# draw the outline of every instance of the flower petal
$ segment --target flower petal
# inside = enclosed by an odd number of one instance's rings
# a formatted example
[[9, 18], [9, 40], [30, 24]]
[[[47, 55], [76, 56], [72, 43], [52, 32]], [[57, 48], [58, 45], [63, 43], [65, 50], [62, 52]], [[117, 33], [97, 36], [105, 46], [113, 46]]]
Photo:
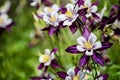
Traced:
[[59, 68], [60, 66], [57, 61], [58, 60], [53, 59], [55, 60], [52, 60], [51, 65], [53, 68]]
[[93, 54], [93, 50], [88, 50], [84, 53], [88, 56], [92, 56]]
[[75, 33], [77, 30], [77, 25], [74, 23], [70, 26], [69, 27], [72, 33]]
[[104, 59], [101, 57], [102, 56], [96, 53], [94, 53], [92, 57], [94, 61], [102, 66], [104, 66]]
[[89, 56], [84, 55], [80, 58], [79, 63], [81, 67], [85, 66], [88, 62], [89, 60]]
[[94, 46], [93, 44], [93, 49], [98, 49], [102, 47], [102, 46], [101, 42], [95, 42]]
[[65, 14], [61, 14], [60, 16], [59, 14], [59, 20], [61, 21], [63, 21], [68, 18], [66, 16]]
[[45, 66], [47, 66], [51, 64], [51, 60], [47, 61], [49, 62], [44, 63]]
[[95, 13], [97, 10], [97, 6], [92, 6], [91, 8], [91, 12]]
[[80, 69], [81, 68], [77, 67], [74, 69], [75, 75], [77, 75], [80, 70]]
[[82, 35], [81, 37], [77, 38], [77, 43], [81, 45], [83, 48], [84, 46], [84, 42], [85, 44], [86, 40]]
[[72, 77], [75, 76], [75, 73], [73, 68], [70, 68], [67, 72], [68, 76]]
[[67, 10], [73, 11], [74, 7], [74, 5], [69, 3], [66, 5]]
[[65, 20], [63, 24], [64, 26], [67, 25], [69, 26], [72, 25], [72, 21], [68, 20]]
[[50, 55], [50, 50], [49, 49], [45, 49], [45, 53], [46, 55]]
[[76, 47], [78, 51], [83, 52], [85, 51], [85, 48], [81, 47], [83, 46], [77, 45]]
[[76, 45], [72, 45], [74, 46], [71, 46], [64, 50], [67, 52], [72, 53], [76, 53], [76, 54], [80, 52], [76, 49]]
[[73, 79], [69, 76], [66, 76], [65, 80], [71, 80]]
[[91, 44], [94, 44], [97, 39], [96, 35], [93, 33], [91, 33], [88, 40]]
[[66, 77], [67, 76], [68, 76], [66, 72], [62, 71], [58, 72], [57, 71], [57, 75], [62, 78], [65, 79]]
[[82, 34], [85, 39], [88, 40], [88, 39], [90, 35], [90, 33], [87, 27], [85, 26], [83, 29], [83, 33]]
[[38, 69], [42, 69], [44, 67], [44, 63], [41, 63], [38, 67]]

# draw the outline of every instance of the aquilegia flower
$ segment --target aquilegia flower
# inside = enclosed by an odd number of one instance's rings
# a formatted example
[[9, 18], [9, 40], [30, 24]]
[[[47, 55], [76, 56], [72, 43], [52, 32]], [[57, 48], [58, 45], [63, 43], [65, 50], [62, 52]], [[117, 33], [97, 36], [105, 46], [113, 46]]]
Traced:
[[54, 48], [51, 52], [49, 49], [45, 49], [45, 55], [41, 55], [39, 58], [40, 66], [39, 64], [38, 69], [43, 69], [41, 68], [45, 67], [45, 72], [47, 70], [48, 66], [50, 66], [54, 68], [56, 68], [60, 67], [59, 64], [58, 64], [56, 59], [55, 58], [55, 54], [57, 50], [57, 48]]
[[12, 23], [12, 19], [9, 18], [7, 14], [3, 13], [1, 14], [0, 15], [0, 28], [5, 28]]
[[74, 68], [76, 69], [70, 68], [67, 72], [67, 73], [63, 71], [57, 72], [58, 76], [63, 79], [66, 80], [83, 80], [85, 76], [85, 73], [80, 70], [79, 67]]
[[104, 65], [104, 61], [102, 57], [97, 51], [102, 51], [106, 49], [111, 47], [112, 43], [108, 42], [101, 42], [97, 41], [96, 43], [97, 38], [94, 33], [90, 33], [86, 27], [84, 27], [84, 30], [82, 35], [84, 36], [82, 36], [77, 39], [78, 45], [71, 46], [66, 49], [66, 51], [74, 54], [75, 53], [79, 53], [83, 52], [84, 54], [80, 59], [80, 66], [84, 66], [85, 65], [89, 62], [89, 58], [92, 57], [93, 60], [97, 63], [98, 63], [103, 66]]

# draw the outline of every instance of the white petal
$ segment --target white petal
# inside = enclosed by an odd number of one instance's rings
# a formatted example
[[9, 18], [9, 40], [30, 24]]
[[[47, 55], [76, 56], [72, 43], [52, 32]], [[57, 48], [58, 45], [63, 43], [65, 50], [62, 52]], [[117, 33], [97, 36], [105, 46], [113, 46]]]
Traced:
[[72, 25], [72, 22], [68, 20], [65, 20], [63, 24], [64, 26], [68, 25], [68, 26]]
[[80, 79], [83, 80], [84, 76], [85, 78], [85, 73], [81, 71], [79, 71], [77, 75], [78, 76], [80, 76]]
[[77, 4], [74, 9], [74, 14], [78, 14], [77, 13], [79, 9], [79, 8], [78, 4]]
[[77, 47], [76, 45], [77, 50], [81, 52], [84, 52], [85, 50], [82, 46], [78, 45]]
[[66, 76], [65, 80], [71, 80], [73, 79], [69, 76]]
[[93, 46], [94, 49], [98, 49], [102, 47], [102, 46], [101, 42], [95, 42], [95, 44]]
[[73, 68], [70, 68], [67, 72], [68, 75], [72, 77], [75, 76], [75, 73]]
[[54, 4], [52, 7], [52, 9], [56, 11], [57, 13], [59, 10], [59, 8], [57, 4]]
[[79, 15], [80, 14], [75, 14], [77, 15], [74, 15], [73, 19], [71, 21], [72, 23], [76, 20]]
[[95, 13], [97, 10], [97, 6], [92, 6], [91, 8], [91, 12]]
[[81, 71], [80, 70], [77, 74], [77, 76], [81, 76], [83, 72]]
[[84, 53], [88, 56], [92, 56], [93, 54], [93, 50], [88, 51], [90, 50], [88, 50]]
[[51, 59], [52, 61], [55, 57], [55, 53], [53, 51], [51, 54]]
[[53, 16], [57, 18], [58, 18], [58, 13], [54, 12], [52, 12], [51, 15], [52, 18]]
[[89, 37], [88, 42], [91, 42], [89, 43], [94, 44], [97, 39], [96, 35], [93, 33], [91, 33]]
[[49, 17], [45, 15], [44, 14], [43, 19], [46, 23], [50, 24]]
[[69, 10], [73, 12], [74, 6], [73, 4], [68, 3], [66, 6], [67, 10]]
[[85, 0], [85, 1], [84, 5], [90, 7], [91, 5], [91, 0]]
[[44, 55], [41, 55], [39, 58], [39, 62], [42, 63], [44, 62]]
[[50, 50], [49, 49], [45, 49], [45, 53], [46, 55], [50, 55]]
[[63, 21], [68, 18], [66, 16], [65, 14], [61, 14], [60, 16], [59, 14], [59, 20], [61, 21]]
[[47, 61], [49, 62], [44, 63], [45, 66], [47, 66], [51, 64], [51, 60]]
[[82, 35], [81, 37], [77, 38], [77, 43], [81, 45], [83, 48], [84, 46], [84, 42], [85, 44], [86, 40]]
[[86, 14], [86, 16], [87, 18], [93, 16], [91, 15], [93, 14], [90, 13]]

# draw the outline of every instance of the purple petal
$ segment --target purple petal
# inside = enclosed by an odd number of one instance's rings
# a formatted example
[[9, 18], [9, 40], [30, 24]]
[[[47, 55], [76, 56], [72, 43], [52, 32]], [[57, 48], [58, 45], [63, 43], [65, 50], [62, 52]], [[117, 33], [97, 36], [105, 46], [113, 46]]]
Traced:
[[45, 66], [44, 71], [44, 73], [46, 73], [48, 69], [48, 66]]
[[44, 63], [41, 63], [38, 67], [39, 71], [40, 70], [44, 67]]
[[55, 60], [52, 60], [51, 65], [50, 63], [51, 67], [55, 68], [59, 68], [60, 66], [57, 61], [58, 60], [53, 59]]
[[65, 79], [66, 77], [67, 76], [68, 76], [66, 72], [60, 71], [61, 72], [57, 72], [57, 75], [61, 78]]
[[89, 61], [89, 56], [83, 55], [80, 59], [79, 63], [81, 67], [85, 66]]
[[75, 22], [70, 26], [69, 27], [72, 33], [75, 33], [77, 30], [77, 24], [76, 26]]
[[99, 1], [92, 3], [92, 6], [96, 5], [96, 6], [101, 2]]
[[58, 50], [58, 48], [52, 48], [54, 49], [50, 52], [53, 53], [54, 52], [55, 54]]
[[67, 11], [67, 9], [65, 8], [61, 8], [60, 10], [62, 14], [65, 14]]
[[79, 15], [81, 16], [85, 16], [86, 13], [87, 15], [87, 9], [89, 8], [82, 8], [84, 9], [80, 9], [78, 12]]
[[102, 56], [96, 53], [94, 53], [92, 57], [94, 61], [102, 66], [104, 66], [104, 61], [102, 57], [100, 57]]
[[52, 27], [51, 26], [48, 32], [51, 37], [56, 31], [56, 28]]
[[79, 66], [78, 68], [77, 66], [74, 71], [75, 71], [75, 75], [77, 75], [77, 74], [80, 70]]
[[113, 44], [110, 42], [102, 42], [102, 46], [99, 50], [98, 48], [98, 51], [102, 51], [107, 49], [110, 48]]
[[103, 76], [103, 80], [107, 80], [109, 76], [109, 74], [104, 74]]
[[76, 45], [74, 45], [69, 47], [64, 51], [71, 53], [75, 53], [76, 54], [81, 53], [77, 50]]
[[76, 4], [78, 4], [78, 6], [82, 6], [80, 5], [84, 4], [84, 0], [78, 0]]
[[90, 35], [90, 33], [87, 27], [85, 26], [83, 29], [83, 34], [82, 32], [83, 38], [84, 36], [87, 41]]
[[101, 19], [100, 18], [97, 14], [93, 13], [92, 12], [92, 16], [97, 20]]

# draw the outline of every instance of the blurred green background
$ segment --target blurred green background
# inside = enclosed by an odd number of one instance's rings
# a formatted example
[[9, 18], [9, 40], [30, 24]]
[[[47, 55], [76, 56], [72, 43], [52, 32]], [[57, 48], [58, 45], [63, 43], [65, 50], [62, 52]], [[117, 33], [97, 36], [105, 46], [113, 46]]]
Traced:
[[[30, 80], [28, 79], [32, 76], [37, 76], [39, 71], [38, 72], [37, 67], [39, 64], [38, 57], [39, 59], [38, 52], [44, 53], [44, 49], [46, 48], [50, 48], [51, 49], [52, 47], [50, 43], [50, 39], [48, 38], [47, 33], [44, 33], [43, 36], [39, 34], [38, 33], [34, 25], [34, 21], [32, 13], [35, 12], [35, 7], [31, 7], [29, 2], [31, 2], [28, 0], [11, 0], [11, 7], [9, 13], [8, 11], [8, 15], [12, 18], [15, 23], [15, 24], [10, 31], [5, 30], [4, 32], [0, 34], [0, 80]], [[119, 59], [120, 51], [120, 44], [118, 40], [110, 40], [115, 43], [114, 44], [111, 49], [108, 50], [108, 55], [111, 61], [111, 64], [110, 64], [105, 67], [104, 68], [105, 72], [110, 74], [109, 80], [120, 80], [120, 57]], [[75, 39], [68, 37], [72, 34], [66, 34], [66, 32], [64, 32], [69, 30], [67, 27], [64, 31], [63, 29], [64, 34], [63, 36], [66, 41], [64, 42], [66, 43], [61, 43], [61, 47], [62, 47], [60, 51], [63, 53], [65, 53], [64, 49], [68, 47], [68, 46], [76, 43], [76, 40], [77, 36]], [[108, 1], [108, 8], [106, 14], [107, 16], [109, 12], [110, 10], [110, 6], [113, 4], [118, 4], [118, 1], [116, 0], [107, 0]], [[101, 2], [99, 6], [99, 10], [103, 7], [105, 0], [100, 0]], [[0, 0], [0, 6], [2, 6], [5, 2], [7, 0]], [[63, 65], [69, 65], [63, 60], [65, 60], [63, 57], [62, 63], [63, 61]], [[58, 43], [56, 43], [52, 45], [57, 46], [56, 44]], [[60, 0], [60, 2], [63, 2], [63, 0]], [[67, 57], [70, 54], [66, 54]], [[35, 34], [33, 34], [34, 32]], [[33, 36], [35, 35], [35, 37]], [[73, 36], [75, 36], [74, 34]]]

